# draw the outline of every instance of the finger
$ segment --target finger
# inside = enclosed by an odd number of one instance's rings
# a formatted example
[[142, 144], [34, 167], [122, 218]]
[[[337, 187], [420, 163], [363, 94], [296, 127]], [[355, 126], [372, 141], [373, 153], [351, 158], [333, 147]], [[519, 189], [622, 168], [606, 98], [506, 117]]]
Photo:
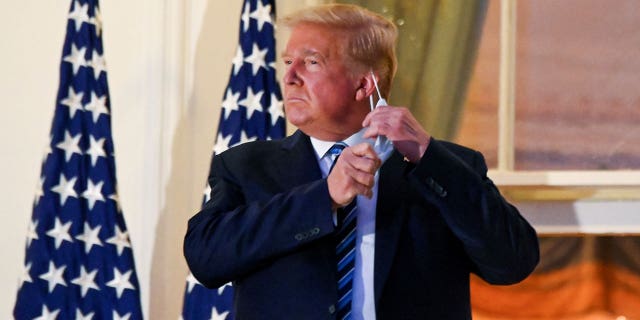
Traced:
[[374, 139], [378, 137], [379, 136], [387, 136], [390, 131], [391, 127], [388, 123], [384, 122], [374, 123], [372, 122], [370, 126], [366, 129], [363, 135], [363, 138], [368, 139]]
[[369, 197], [372, 195], [372, 191], [374, 180], [372, 176], [370, 177], [361, 173], [357, 173], [352, 176], [348, 176], [341, 180], [334, 180], [330, 178], [327, 180], [330, 196], [335, 204], [342, 206], [346, 205], [352, 201], [357, 195], [363, 195]]
[[364, 142], [353, 146], [353, 147], [348, 148], [348, 152], [357, 157], [363, 157], [371, 159], [379, 159], [373, 148], [369, 143]]
[[378, 169], [380, 166], [381, 162], [379, 158], [373, 159], [367, 158], [361, 157], [363, 158], [358, 158], [353, 162], [352, 163], [353, 167], [358, 170], [367, 173], [375, 173]]
[[371, 185], [370, 177], [374, 177], [377, 168], [375, 163], [368, 163], [369, 161], [362, 159], [354, 159], [345, 163], [345, 165], [342, 169], [342, 173], [346, 176], [350, 178], [355, 182], [359, 184], [363, 184], [368, 186]]
[[362, 126], [365, 127], [369, 126], [374, 118], [379, 117], [380, 115], [385, 113], [387, 109], [391, 109], [390, 107], [384, 106], [380, 106], [373, 110], [369, 113], [367, 115], [363, 121]]
[[358, 190], [353, 186], [357, 185], [351, 177], [340, 172], [341, 170], [337, 167], [336, 170], [332, 171], [327, 178], [327, 182], [330, 196], [334, 203], [340, 206], [346, 205], [352, 201], [354, 197], [358, 194]]
[[341, 178], [347, 185], [352, 183], [355, 184], [362, 185], [369, 188], [373, 187], [375, 173], [382, 163], [376, 154], [376, 159], [371, 159], [364, 157], [345, 157], [344, 163], [341, 164], [339, 168], [338, 167], [334, 168], [334, 172], [336, 169], [342, 177], [338, 176], [335, 178]]
[[[365, 187], [363, 188], [369, 189], [373, 187], [375, 182], [374, 174], [358, 171], [359, 172], [354, 172], [351, 176], [354, 181], [355, 182], [360, 186]], [[362, 191], [362, 188], [359, 188], [359, 191]], [[357, 192], [360, 193], [361, 195], [361, 192]]]

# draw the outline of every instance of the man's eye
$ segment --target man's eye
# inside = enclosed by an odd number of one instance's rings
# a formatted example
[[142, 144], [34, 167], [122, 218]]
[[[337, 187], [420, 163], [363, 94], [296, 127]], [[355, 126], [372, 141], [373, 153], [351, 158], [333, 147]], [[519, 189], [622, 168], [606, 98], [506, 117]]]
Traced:
[[291, 65], [292, 64], [292, 60], [284, 60], [284, 64], [287, 65]]

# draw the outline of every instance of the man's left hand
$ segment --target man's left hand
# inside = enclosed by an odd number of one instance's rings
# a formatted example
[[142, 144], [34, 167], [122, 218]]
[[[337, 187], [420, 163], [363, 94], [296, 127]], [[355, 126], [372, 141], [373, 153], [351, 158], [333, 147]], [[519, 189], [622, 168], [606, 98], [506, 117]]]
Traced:
[[364, 134], [364, 138], [375, 138], [380, 135], [386, 136], [386, 138], [393, 142], [395, 148], [408, 159], [411, 163], [417, 163], [425, 152], [429, 144], [431, 136], [426, 132], [407, 108], [403, 107], [379, 106], [367, 115], [362, 123], [363, 127], [368, 127]]

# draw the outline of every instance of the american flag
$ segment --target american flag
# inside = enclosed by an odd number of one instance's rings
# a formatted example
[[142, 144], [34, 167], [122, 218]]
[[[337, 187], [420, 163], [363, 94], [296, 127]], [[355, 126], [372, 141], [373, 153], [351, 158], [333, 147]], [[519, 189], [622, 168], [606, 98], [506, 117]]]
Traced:
[[[282, 96], [276, 79], [275, 66], [276, 50], [274, 32], [275, 0], [245, 0], [241, 14], [239, 42], [235, 56], [232, 60], [232, 68], [229, 82], [225, 92], [215, 146], [213, 152], [218, 154], [233, 146], [246, 142], [256, 140], [278, 139], [285, 136], [285, 122], [283, 110]], [[182, 314], [183, 319], [233, 319], [232, 307], [233, 291], [231, 283], [217, 289], [210, 290], [199, 284], [192, 274], [188, 274]], [[207, 185], [204, 202], [208, 201], [211, 189]]]
[[75, 0], [71, 4], [60, 68], [60, 80], [50, 137], [41, 168], [41, 176], [38, 180], [31, 219], [27, 233], [24, 269], [19, 280], [14, 315], [15, 319], [142, 319], [139, 286], [126, 225], [118, 202], [108, 85], [102, 41], [101, 17], [97, 0]]

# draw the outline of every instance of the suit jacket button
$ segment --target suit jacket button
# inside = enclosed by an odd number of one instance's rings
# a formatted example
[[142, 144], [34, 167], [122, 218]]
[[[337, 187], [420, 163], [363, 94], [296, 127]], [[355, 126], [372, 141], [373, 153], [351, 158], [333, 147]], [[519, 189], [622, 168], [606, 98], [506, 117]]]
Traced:
[[334, 306], [333, 304], [329, 306], [328, 310], [330, 314], [334, 314], [336, 311], [335, 304]]

